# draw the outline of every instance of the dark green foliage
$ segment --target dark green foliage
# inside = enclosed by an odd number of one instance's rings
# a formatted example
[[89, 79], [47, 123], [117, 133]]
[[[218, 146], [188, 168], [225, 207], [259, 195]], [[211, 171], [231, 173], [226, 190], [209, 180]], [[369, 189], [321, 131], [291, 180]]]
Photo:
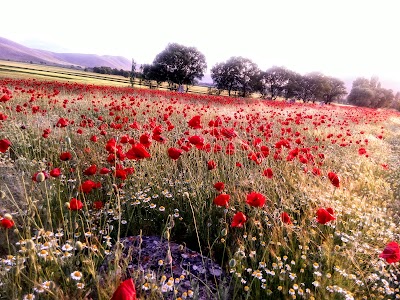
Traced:
[[103, 66], [99, 67], [94, 67], [93, 70], [94, 73], [104, 74], [113, 75], [117, 75], [126, 77], [126, 78], [130, 76], [130, 72], [122, 69], [119, 70], [115, 68], [113, 69], [109, 67]]
[[382, 88], [379, 82], [377, 77], [372, 77], [371, 80], [364, 78], [357, 78], [353, 83], [352, 89], [347, 99], [349, 103], [358, 106], [362, 106], [374, 108], [378, 108], [391, 107], [393, 102], [396, 103], [395, 98], [391, 89], [386, 89]]
[[196, 79], [201, 79], [204, 75], [207, 65], [205, 60], [205, 56], [194, 47], [188, 47], [175, 43], [168, 45], [165, 50], [157, 55], [150, 70], [158, 74], [153, 75], [162, 81], [166, 81], [171, 84], [183, 85], [182, 84], [190, 85], [194, 84]]
[[211, 76], [216, 86], [220, 90], [227, 90], [230, 96], [232, 91], [239, 91], [241, 96], [248, 96], [253, 92], [257, 90], [258, 85], [260, 76], [260, 71], [257, 65], [249, 59], [241, 57], [231, 57], [227, 62], [223, 63], [219, 63], [214, 66], [211, 70]]

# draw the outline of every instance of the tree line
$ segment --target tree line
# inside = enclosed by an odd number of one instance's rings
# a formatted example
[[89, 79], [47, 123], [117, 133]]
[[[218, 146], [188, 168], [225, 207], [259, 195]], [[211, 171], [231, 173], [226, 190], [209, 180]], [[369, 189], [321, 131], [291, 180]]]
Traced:
[[[346, 99], [347, 92], [343, 80], [316, 72], [302, 75], [284, 67], [274, 66], [266, 70], [261, 70], [251, 59], [240, 57], [230, 57], [226, 62], [219, 62], [211, 68], [211, 77], [213, 81], [213, 88], [209, 88], [211, 93], [220, 94], [226, 90], [229, 96], [233, 95], [243, 97], [247, 97], [254, 93], [265, 99], [274, 100], [280, 97], [289, 101], [317, 102], [330, 103], [334, 101], [345, 101], [354, 105], [372, 107], [390, 107], [400, 109], [400, 93], [394, 95], [392, 90], [382, 88], [377, 78], [373, 76], [370, 80], [363, 78], [357, 78], [354, 82], [350, 93]], [[165, 81], [170, 89], [181, 89], [185, 85], [186, 89], [195, 84], [203, 77], [207, 67], [205, 56], [195, 48], [172, 43], [156, 56], [152, 64], [142, 64], [137, 71], [137, 63], [132, 59], [132, 70], [128, 74], [132, 86], [137, 78], [141, 84], [157, 88]], [[114, 71], [110, 68], [100, 67], [98, 71]]]
[[127, 78], [130, 77], [131, 73], [131, 72], [126, 70], [108, 67], [106, 66], [99, 66], [101, 67], [86, 68], [85, 71], [91, 71], [95, 73], [112, 75], [116, 75], [123, 76]]

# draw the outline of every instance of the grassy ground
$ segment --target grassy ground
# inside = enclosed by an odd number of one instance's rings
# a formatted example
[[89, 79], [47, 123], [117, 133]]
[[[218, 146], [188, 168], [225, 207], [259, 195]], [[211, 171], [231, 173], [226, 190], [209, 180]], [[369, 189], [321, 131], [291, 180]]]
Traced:
[[[218, 262], [231, 277], [227, 286], [228, 296], [211, 289], [209, 299], [393, 299], [399, 296], [399, 263], [380, 257], [387, 244], [399, 241], [398, 186], [400, 171], [398, 145], [400, 115], [389, 111], [325, 105], [297, 104], [168, 92], [164, 91], [24, 79], [0, 80], [0, 98], [7, 94], [0, 106], [0, 135], [3, 165], [13, 168], [24, 189], [22, 200], [16, 201], [10, 188], [2, 185], [1, 197], [12, 204], [2, 215], [3, 228], [12, 220], [16, 223], [8, 229], [2, 228], [0, 232], [6, 254], [0, 262], [0, 298], [19, 299], [33, 295], [41, 299], [109, 299], [119, 284], [123, 271], [114, 259], [107, 274], [99, 274], [99, 267], [107, 256], [121, 254], [118, 241], [121, 237], [140, 234], [159, 236], [196, 250]], [[162, 267], [141, 274], [135, 264], [132, 271], [139, 299], [186, 299], [197, 286], [183, 287], [177, 277], [169, 280]], [[400, 259], [400, 253], [393, 252], [394, 261]], [[12, 144], [5, 148], [5, 138]]]

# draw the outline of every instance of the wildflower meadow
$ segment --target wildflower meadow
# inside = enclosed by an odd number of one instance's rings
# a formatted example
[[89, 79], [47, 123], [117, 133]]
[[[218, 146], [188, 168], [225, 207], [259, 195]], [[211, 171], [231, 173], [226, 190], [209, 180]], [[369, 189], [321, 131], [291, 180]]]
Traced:
[[225, 275], [208, 288], [208, 299], [400, 299], [399, 281], [400, 241], [399, 217], [400, 185], [400, 116], [398, 112], [337, 105], [321, 105], [169, 92], [165, 91], [34, 80], [0, 79], [0, 167], [1, 173], [0, 250], [0, 299], [198, 299], [198, 282], [189, 287], [180, 285], [185, 278], [191, 278], [190, 266], [177, 278], [164, 268], [169, 264], [173, 268], [170, 251], [162, 252], [157, 269], [140, 269], [140, 256], [137, 265], [125, 263], [121, 238], [155, 236], [163, 240], [200, 253], [220, 265]]

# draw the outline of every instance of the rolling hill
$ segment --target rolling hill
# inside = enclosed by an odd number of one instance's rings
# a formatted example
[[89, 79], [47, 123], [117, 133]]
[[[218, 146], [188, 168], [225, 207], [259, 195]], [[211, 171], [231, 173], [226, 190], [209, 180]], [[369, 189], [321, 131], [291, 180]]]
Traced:
[[87, 67], [91, 68], [97, 66], [105, 66], [118, 69], [129, 70], [131, 69], [131, 61], [124, 57], [106, 55], [102, 56], [94, 54], [64, 53], [56, 53], [54, 52], [30, 48], [14, 42], [10, 40], [0, 37], [0, 59], [23, 62], [28, 62], [51, 65], [62, 66], [71, 66], [84, 68]]

